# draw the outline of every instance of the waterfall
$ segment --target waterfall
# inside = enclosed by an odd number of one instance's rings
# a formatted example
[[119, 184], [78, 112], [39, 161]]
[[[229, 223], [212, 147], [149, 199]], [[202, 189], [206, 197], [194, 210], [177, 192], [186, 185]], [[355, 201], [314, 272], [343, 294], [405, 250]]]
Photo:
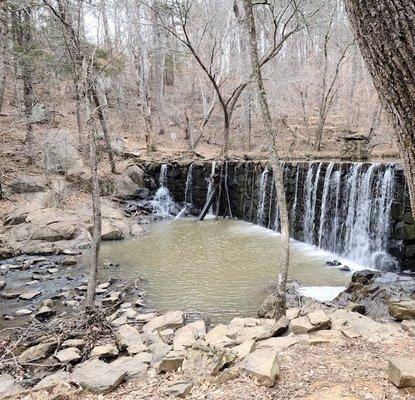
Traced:
[[194, 164], [193, 163], [189, 165], [188, 174], [187, 174], [185, 190], [185, 201], [186, 203], [193, 204], [193, 195], [192, 191], [193, 179], [193, 168]]
[[269, 168], [265, 167], [260, 177], [259, 184], [259, 195], [257, 213], [257, 224], [262, 226], [264, 216], [265, 200], [267, 192], [266, 187], [267, 189], [268, 173], [268, 169]]
[[298, 198], [299, 178], [300, 169], [300, 165], [298, 164], [297, 163], [296, 170], [294, 197], [294, 200], [292, 205], [290, 218], [291, 224], [291, 229], [293, 232], [295, 225], [296, 217], [296, 213]]
[[160, 169], [159, 186], [154, 196], [152, 201], [152, 205], [154, 209], [155, 214], [161, 217], [166, 218], [171, 218], [179, 214], [181, 211], [180, 207], [176, 204], [171, 196], [169, 191], [167, 187], [167, 178], [168, 166], [167, 164], [163, 164]]
[[305, 214], [303, 222], [303, 228], [304, 242], [309, 243], [313, 243], [314, 232], [315, 222], [316, 215], [315, 215], [318, 190], [319, 179], [322, 163], [318, 163], [315, 175], [313, 173], [313, 164], [310, 165], [307, 175], [305, 183]]
[[[207, 197], [208, 199], [213, 189], [213, 175], [215, 174], [216, 170], [216, 163], [214, 160], [211, 165], [211, 171], [209, 179], [207, 194]], [[213, 208], [213, 204], [212, 204], [209, 209], [209, 214], [213, 214], [214, 213]]]
[[[395, 168], [393, 164], [384, 165], [380, 164], [366, 164], [358, 163], [347, 166], [342, 178], [343, 164], [329, 163], [323, 177], [322, 168], [322, 164], [310, 163], [304, 183], [304, 217], [302, 221], [303, 241], [316, 245], [320, 248], [337, 253], [353, 261], [367, 266], [383, 269], [395, 269], [398, 263], [387, 253], [390, 227], [390, 211], [393, 198], [395, 178]], [[294, 198], [294, 202], [290, 217], [294, 219], [298, 199]], [[298, 188], [297, 183], [298, 177], [296, 177], [296, 192]], [[319, 185], [322, 190], [318, 191]]]

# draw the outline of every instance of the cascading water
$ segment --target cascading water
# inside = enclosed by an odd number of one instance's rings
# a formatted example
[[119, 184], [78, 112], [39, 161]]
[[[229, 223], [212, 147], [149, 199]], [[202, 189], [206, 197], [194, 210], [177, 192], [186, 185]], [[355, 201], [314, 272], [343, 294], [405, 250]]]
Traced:
[[191, 204], [193, 204], [193, 194], [192, 190], [193, 180], [193, 170], [194, 164], [190, 164], [189, 167], [186, 181], [185, 192], [185, 202]]
[[[212, 192], [213, 188], [213, 175], [215, 174], [216, 170], [216, 163], [214, 160], [211, 165], [211, 171], [209, 179], [207, 194], [207, 198], [209, 198]], [[214, 213], [213, 208], [213, 204], [212, 204], [209, 209], [209, 214], [213, 214]]]
[[156, 192], [152, 201], [152, 205], [154, 209], [155, 214], [163, 218], [171, 218], [181, 213], [181, 209], [173, 200], [167, 187], [167, 179], [168, 165], [163, 163], [160, 170], [159, 187]]
[[267, 189], [268, 173], [268, 169], [266, 166], [260, 177], [259, 184], [259, 196], [257, 212], [257, 222], [255, 222], [259, 225], [262, 225], [263, 223], [264, 216], [265, 202], [267, 192], [266, 187]]
[[302, 226], [304, 234], [304, 241], [316, 245], [320, 248], [339, 254], [355, 262], [371, 267], [386, 269], [394, 269], [397, 265], [396, 261], [387, 253], [388, 247], [390, 210], [393, 198], [394, 184], [394, 165], [390, 164], [385, 167], [381, 164], [353, 164], [342, 180], [342, 164], [329, 163], [324, 176], [320, 208], [316, 207], [318, 194], [319, 176], [321, 172], [321, 162], [316, 166], [313, 162], [309, 167], [304, 187], [305, 192], [304, 201], [305, 215]]

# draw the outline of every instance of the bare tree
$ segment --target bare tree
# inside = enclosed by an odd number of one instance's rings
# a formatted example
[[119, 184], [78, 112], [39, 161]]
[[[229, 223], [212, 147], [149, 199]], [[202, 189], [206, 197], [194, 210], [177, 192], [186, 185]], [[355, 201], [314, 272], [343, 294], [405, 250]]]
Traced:
[[415, 4], [412, 0], [345, 0], [346, 8], [363, 56], [368, 66], [384, 108], [388, 110], [403, 161], [410, 195], [413, 215], [415, 215], [415, 141], [414, 137], [415, 125]]
[[261, 66], [258, 51], [258, 46], [255, 19], [253, 9], [252, 0], [244, 0], [247, 27], [249, 34], [250, 53], [252, 69], [252, 75], [257, 87], [257, 92], [263, 121], [268, 142], [268, 152], [272, 167], [277, 198], [277, 203], [281, 225], [281, 231], [282, 235], [281, 248], [282, 255], [279, 269], [275, 294], [275, 307], [274, 318], [278, 320], [281, 316], [285, 315], [286, 307], [286, 287], [288, 275], [290, 246], [288, 211], [283, 178], [283, 170], [278, 156], [279, 150], [276, 144], [271, 115], [261, 71]]
[[[160, 24], [182, 43], [190, 52], [210, 82], [215, 92], [223, 114], [223, 144], [222, 155], [224, 159], [228, 159], [230, 126], [235, 107], [241, 95], [251, 81], [251, 77], [245, 78], [230, 90], [230, 94], [226, 94], [224, 85], [229, 76], [220, 73], [217, 68], [217, 63], [222, 51], [221, 44], [223, 38], [212, 33], [210, 51], [208, 57], [204, 58], [200, 50], [200, 43], [208, 33], [212, 19], [210, 15], [198, 39], [193, 40], [189, 31], [190, 19], [193, 2], [174, 0], [172, 8], [168, 10], [170, 17], [179, 24], [180, 30], [172, 29], [162, 13], [158, 13]], [[270, 45], [260, 60], [260, 68], [276, 57], [281, 50], [285, 42], [293, 35], [301, 29], [303, 25], [302, 20], [311, 17], [315, 12], [297, 19], [298, 13], [298, 6], [296, 1], [290, 0], [280, 9], [272, 2], [267, 2], [268, 9], [272, 17], [272, 27], [270, 35]], [[215, 105], [214, 101], [205, 121], [209, 119]]]
[[341, 52], [340, 56], [335, 64], [334, 72], [330, 78], [329, 65], [330, 65], [329, 54], [329, 42], [333, 35], [332, 29], [334, 20], [337, 10], [337, 2], [333, 9], [326, 33], [325, 32], [323, 47], [323, 65], [320, 100], [319, 108], [318, 125], [315, 132], [315, 139], [314, 144], [315, 150], [320, 151], [321, 149], [322, 139], [324, 127], [327, 119], [328, 113], [331, 107], [340, 87], [336, 84], [340, 74], [340, 70], [345, 59], [348, 51], [354, 44], [354, 42], [347, 44]]
[[7, 61], [6, 63], [7, 55], [7, 49], [8, 37], [7, 33], [8, 21], [8, 14], [6, 10], [6, 2], [0, 4], [0, 114], [2, 113], [5, 91], [7, 71], [6, 72], [7, 66]]

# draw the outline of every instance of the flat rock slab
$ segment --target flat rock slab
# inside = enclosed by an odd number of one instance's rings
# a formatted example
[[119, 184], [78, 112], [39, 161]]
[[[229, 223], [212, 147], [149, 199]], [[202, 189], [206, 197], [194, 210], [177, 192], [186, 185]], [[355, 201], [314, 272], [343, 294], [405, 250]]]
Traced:
[[35, 292], [30, 292], [24, 293], [19, 296], [20, 299], [25, 300], [31, 300], [38, 296], [42, 294], [42, 292], [40, 291], [33, 291]]
[[296, 334], [305, 334], [310, 332], [313, 331], [314, 327], [307, 316], [303, 316], [305, 317], [300, 317], [296, 318], [291, 321], [291, 325], [292, 331]]
[[119, 352], [116, 346], [112, 344], [105, 344], [103, 345], [96, 346], [91, 350], [90, 357], [93, 358], [108, 358], [112, 357], [117, 356]]
[[261, 348], [263, 349], [258, 349], [248, 355], [243, 361], [240, 366], [241, 369], [256, 377], [259, 384], [267, 386], [273, 386], [277, 377], [279, 373], [279, 367], [277, 355], [277, 351], [275, 349], [265, 348]]
[[164, 394], [168, 396], [173, 396], [179, 398], [184, 398], [188, 395], [189, 395], [193, 386], [193, 382], [176, 382], [164, 390]]
[[258, 341], [256, 344], [256, 348], [270, 348], [279, 352], [298, 343], [299, 343], [300, 339], [298, 336], [283, 336], [285, 337], [280, 337], [270, 338], [262, 341]]
[[81, 353], [79, 349], [75, 347], [69, 347], [67, 348], [62, 350], [57, 353], [55, 357], [61, 362], [64, 363], [69, 363], [74, 362], [80, 360], [81, 356]]
[[176, 331], [173, 342], [173, 346], [174, 350], [182, 350], [190, 346], [194, 343], [200, 338], [203, 338], [206, 333], [206, 329], [205, 322], [202, 320], [187, 324]]
[[125, 380], [127, 375], [126, 371], [122, 369], [97, 359], [92, 359], [76, 366], [73, 371], [71, 376], [71, 380], [81, 385], [83, 389], [99, 394], [99, 393], [106, 394], [110, 392], [120, 385]]
[[109, 365], [113, 367], [125, 372], [126, 374], [126, 379], [129, 380], [134, 378], [135, 379], [144, 375], [147, 370], [148, 366], [146, 363], [142, 362], [139, 358], [125, 356], [117, 359]]
[[399, 388], [404, 387], [415, 387], [415, 359], [399, 358], [391, 358], [388, 362], [388, 375], [389, 381]]
[[34, 387], [35, 390], [40, 389], [46, 389], [54, 386], [61, 383], [70, 381], [70, 373], [65, 371], [59, 371], [47, 376], [37, 383]]
[[174, 329], [184, 326], [184, 314], [180, 311], [172, 311], [165, 314], [152, 319], [144, 327], [144, 331], [146, 332], [161, 331], [169, 328]]
[[26, 363], [36, 361], [42, 359], [46, 357], [53, 352], [57, 345], [56, 342], [50, 342], [48, 343], [43, 343], [30, 347], [20, 354], [18, 358], [19, 362]]
[[331, 321], [327, 314], [322, 310], [318, 310], [308, 314], [308, 318], [311, 323], [314, 327], [313, 331], [314, 330], [326, 329], [330, 329], [331, 325]]

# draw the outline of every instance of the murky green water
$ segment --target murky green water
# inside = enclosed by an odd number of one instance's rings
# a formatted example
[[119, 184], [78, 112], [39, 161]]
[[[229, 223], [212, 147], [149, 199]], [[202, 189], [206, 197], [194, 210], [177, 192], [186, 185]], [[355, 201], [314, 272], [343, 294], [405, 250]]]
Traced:
[[[149, 236], [103, 245], [101, 252], [102, 260], [120, 263], [120, 267], [103, 272], [102, 278], [114, 277], [134, 280], [139, 277], [143, 277], [148, 281], [150, 305], [159, 310], [176, 309], [201, 313], [215, 322], [226, 321], [235, 316], [254, 316], [259, 306], [267, 294], [267, 289], [274, 280], [277, 274], [279, 255], [279, 235], [269, 230], [246, 222], [226, 220], [207, 220], [202, 222], [186, 219], [181, 220], [163, 221], [149, 225]], [[351, 276], [334, 268], [328, 268], [324, 266], [325, 261], [333, 259], [333, 255], [321, 252], [310, 246], [294, 242], [292, 246], [290, 276], [305, 286], [321, 286], [313, 291], [325, 295], [330, 289], [322, 286], [346, 286]]]

